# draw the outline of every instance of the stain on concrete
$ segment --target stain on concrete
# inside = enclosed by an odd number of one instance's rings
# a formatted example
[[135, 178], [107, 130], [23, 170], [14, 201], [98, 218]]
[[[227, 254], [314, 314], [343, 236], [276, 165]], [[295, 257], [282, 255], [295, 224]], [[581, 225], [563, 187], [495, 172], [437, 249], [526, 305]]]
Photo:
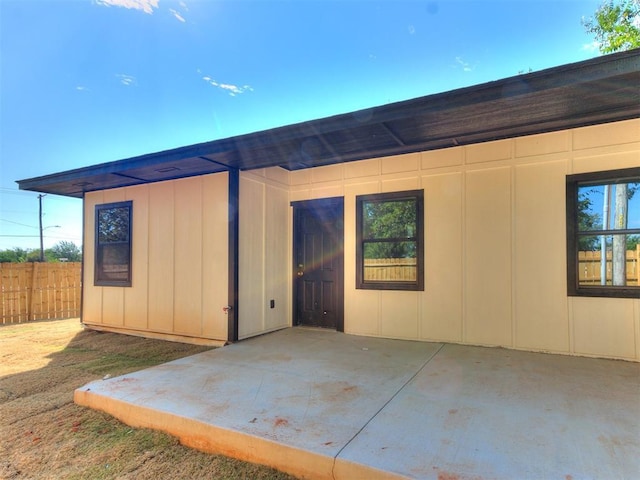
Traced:
[[288, 426], [289, 423], [287, 419], [280, 417], [276, 417], [276, 418], [274, 421], [274, 427], [277, 427]]

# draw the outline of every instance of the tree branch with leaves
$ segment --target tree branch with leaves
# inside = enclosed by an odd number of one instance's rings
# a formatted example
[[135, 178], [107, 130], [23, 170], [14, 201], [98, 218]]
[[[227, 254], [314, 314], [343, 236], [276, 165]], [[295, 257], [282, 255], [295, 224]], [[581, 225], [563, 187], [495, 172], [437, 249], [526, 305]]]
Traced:
[[591, 18], [581, 20], [587, 32], [595, 36], [600, 52], [604, 54], [628, 50], [640, 47], [640, 0], [609, 0], [601, 5]]

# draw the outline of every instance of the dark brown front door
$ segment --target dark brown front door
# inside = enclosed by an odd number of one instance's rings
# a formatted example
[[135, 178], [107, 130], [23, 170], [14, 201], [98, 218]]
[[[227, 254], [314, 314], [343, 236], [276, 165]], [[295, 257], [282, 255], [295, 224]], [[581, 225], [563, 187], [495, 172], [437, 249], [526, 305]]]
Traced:
[[294, 213], [294, 241], [293, 245], [294, 261], [294, 325], [305, 325], [343, 330], [343, 198], [333, 198], [293, 203]]

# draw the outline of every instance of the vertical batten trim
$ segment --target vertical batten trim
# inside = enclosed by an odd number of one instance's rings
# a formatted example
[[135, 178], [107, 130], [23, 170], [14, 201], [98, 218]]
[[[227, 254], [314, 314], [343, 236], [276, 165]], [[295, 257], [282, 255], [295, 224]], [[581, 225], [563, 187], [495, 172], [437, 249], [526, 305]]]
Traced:
[[[268, 239], [267, 226], [267, 218], [268, 212], [267, 205], [268, 191], [268, 186], [264, 181], [261, 185], [262, 207], [262, 250], [261, 255], [262, 275], [261, 304], [260, 312], [261, 318], [261, 328], [264, 332], [267, 328], [267, 318], [266, 301], [268, 293], [267, 290], [267, 264], [266, 260], [267, 256], [267, 243]], [[271, 288], [271, 284], [268, 286]]]
[[518, 279], [517, 263], [518, 243], [518, 235], [516, 223], [517, 195], [516, 175], [517, 173], [515, 163], [515, 141], [512, 139], [511, 146], [512, 159], [510, 167], [510, 224], [511, 246], [511, 255], [510, 259], [511, 265], [511, 296], [510, 301], [511, 307], [510, 330], [510, 340], [512, 348], [516, 348], [519, 322], [517, 304], [518, 295], [516, 286]]
[[147, 235], [146, 242], [146, 260], [145, 258], [146, 266], [146, 291], [145, 295], [146, 301], [146, 318], [145, 327], [147, 330], [151, 330], [150, 312], [150, 286], [149, 263], [150, 250], [151, 224], [151, 187], [147, 184], [144, 190], [145, 194], [147, 214], [146, 217], [146, 226], [145, 226]]

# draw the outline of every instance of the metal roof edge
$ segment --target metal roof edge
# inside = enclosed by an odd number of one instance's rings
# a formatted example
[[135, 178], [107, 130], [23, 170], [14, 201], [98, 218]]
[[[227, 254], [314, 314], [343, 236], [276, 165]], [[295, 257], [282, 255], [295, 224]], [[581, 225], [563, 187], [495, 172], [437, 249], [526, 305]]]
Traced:
[[[273, 128], [132, 157], [16, 181], [21, 190], [46, 191], [46, 186], [77, 181], [92, 175], [117, 174], [125, 170], [152, 166], [220, 153], [241, 154], [243, 149], [265, 147], [304, 137], [357, 127], [364, 125], [384, 122], [391, 119], [407, 117], [411, 111], [428, 107], [433, 110], [444, 109], [453, 109], [475, 103], [487, 102], [499, 94], [502, 98], [529, 94], [582, 83], [640, 72], [640, 48], [596, 57], [590, 59], [475, 85], [378, 106]], [[222, 168], [233, 169], [238, 167], [217, 162]], [[625, 114], [625, 119], [638, 117], [633, 114]], [[80, 191], [65, 194], [78, 197]], [[605, 119], [597, 123], [604, 123], [617, 120]], [[545, 129], [540, 127], [540, 133]]]

